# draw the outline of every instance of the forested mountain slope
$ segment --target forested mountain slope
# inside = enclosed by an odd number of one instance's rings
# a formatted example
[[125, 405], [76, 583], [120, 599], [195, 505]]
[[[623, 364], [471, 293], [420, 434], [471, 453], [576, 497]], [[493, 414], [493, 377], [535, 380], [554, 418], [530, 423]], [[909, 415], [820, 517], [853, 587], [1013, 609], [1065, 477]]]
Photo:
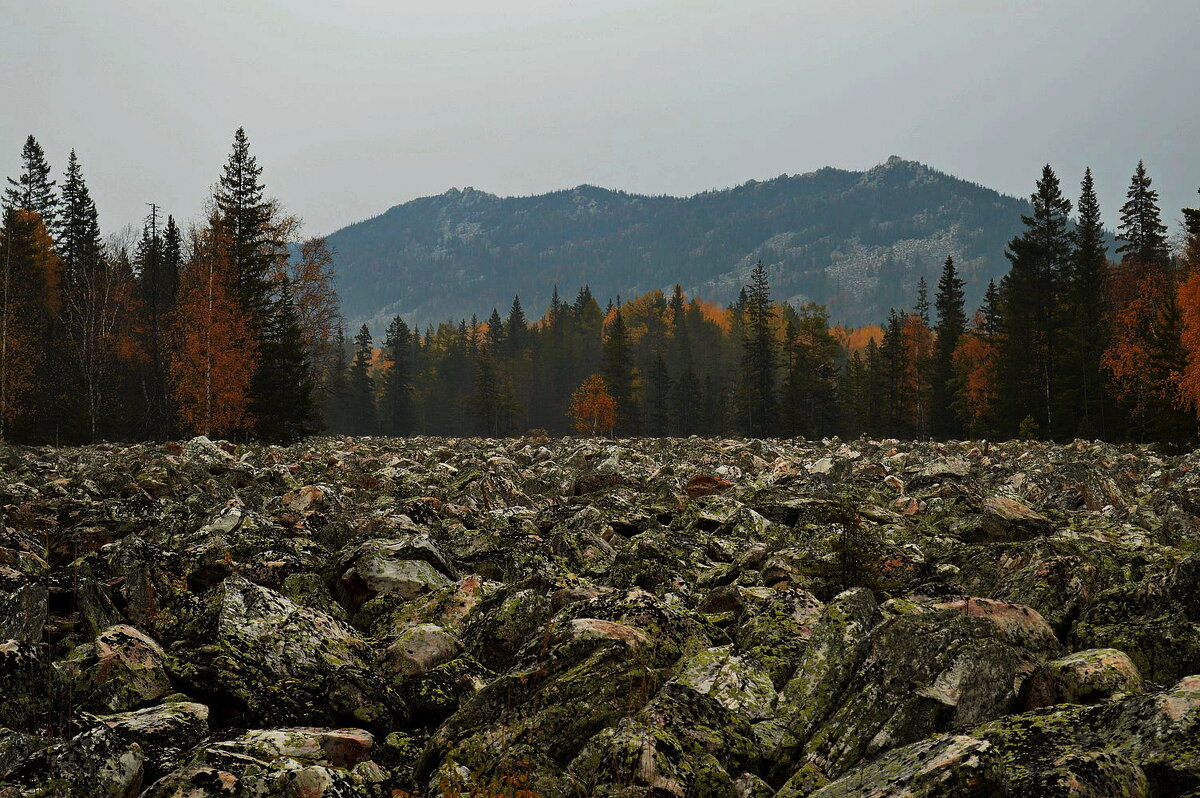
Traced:
[[969, 304], [977, 303], [989, 279], [1005, 273], [1004, 245], [1018, 230], [1028, 203], [895, 156], [865, 173], [830, 168], [686, 197], [642, 196], [588, 186], [537, 196], [503, 198], [470, 188], [404, 203], [379, 216], [342, 229], [329, 237], [339, 260], [339, 286], [348, 318], [381, 328], [394, 313], [421, 325], [507, 307], [518, 292], [528, 310], [541, 314], [556, 283], [567, 296], [586, 282], [598, 297], [630, 296], [680, 283], [687, 292], [721, 303], [733, 300], [757, 260], [768, 266], [777, 299], [826, 303], [834, 321], [858, 324], [879, 321], [891, 306], [910, 306], [919, 274], [932, 283], [945, 257], [953, 254], [966, 281]]

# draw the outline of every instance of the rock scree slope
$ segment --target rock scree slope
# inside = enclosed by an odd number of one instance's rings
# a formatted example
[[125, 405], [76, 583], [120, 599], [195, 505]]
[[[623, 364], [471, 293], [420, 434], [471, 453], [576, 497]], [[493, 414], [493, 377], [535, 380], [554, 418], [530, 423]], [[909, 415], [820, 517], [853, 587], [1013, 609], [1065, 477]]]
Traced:
[[854, 441], [319, 438], [286, 448], [196, 440], [184, 444], [0, 449], [0, 796], [317, 797], [380, 796], [1200, 796], [1200, 453], [1166, 457], [1146, 448], [1099, 444]]

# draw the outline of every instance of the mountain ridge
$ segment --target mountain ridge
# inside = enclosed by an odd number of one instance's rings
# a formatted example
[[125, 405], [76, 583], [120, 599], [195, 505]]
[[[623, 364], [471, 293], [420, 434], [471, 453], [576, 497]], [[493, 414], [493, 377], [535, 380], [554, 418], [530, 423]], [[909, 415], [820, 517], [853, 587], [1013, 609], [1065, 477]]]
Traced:
[[880, 320], [890, 307], [910, 307], [919, 275], [933, 285], [946, 255], [954, 255], [968, 283], [968, 301], [977, 303], [989, 281], [1008, 270], [1003, 247], [1019, 230], [1028, 202], [894, 155], [886, 161], [862, 172], [831, 167], [682, 196], [638, 194], [586, 184], [540, 194], [505, 197], [469, 186], [400, 203], [375, 216], [344, 227], [328, 237], [338, 255], [339, 285], [348, 319], [380, 330], [395, 313], [419, 325], [505, 310], [517, 293], [530, 315], [540, 315], [555, 284], [567, 299], [585, 283], [601, 298], [636, 295], [680, 283], [687, 292], [716, 302], [731, 302], [756, 260], [768, 266], [777, 298], [794, 303], [813, 301], [829, 306], [832, 320], [858, 324]]

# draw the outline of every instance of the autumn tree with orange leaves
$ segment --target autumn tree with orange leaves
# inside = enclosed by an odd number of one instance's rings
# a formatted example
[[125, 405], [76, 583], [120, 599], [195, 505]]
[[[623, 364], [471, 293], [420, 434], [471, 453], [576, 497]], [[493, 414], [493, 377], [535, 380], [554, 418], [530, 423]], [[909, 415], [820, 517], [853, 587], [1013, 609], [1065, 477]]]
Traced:
[[999, 347], [994, 333], [989, 333], [984, 314], [977, 311], [970, 329], [961, 335], [953, 355], [955, 375], [955, 397], [952, 406], [958, 419], [968, 434], [974, 436], [986, 436], [995, 434], [996, 430], [999, 399], [996, 376]]
[[230, 239], [219, 216], [214, 214], [207, 227], [194, 232], [192, 256], [182, 275], [176, 314], [175, 347], [170, 364], [173, 397], [176, 403], [181, 427], [195, 434], [234, 433], [251, 428], [254, 420], [250, 412], [250, 390], [258, 354], [246, 318], [241, 310], [236, 291], [236, 277], [230, 255]]
[[1186, 232], [1186, 238], [1179, 266], [1180, 274], [1177, 302], [1182, 322], [1181, 339], [1182, 347], [1186, 354], [1186, 364], [1177, 377], [1177, 387], [1181, 404], [1200, 416], [1200, 208], [1183, 210]]
[[0, 341], [0, 441], [5, 441], [9, 425], [18, 418], [32, 414], [37, 385], [37, 373], [44, 358], [41, 333], [51, 310], [51, 297], [58, 279], [58, 262], [51, 239], [39, 215], [31, 211], [13, 208], [5, 212], [3, 234], [0, 238]]
[[608, 390], [607, 384], [602, 376], [595, 374], [586, 379], [582, 385], [574, 392], [571, 403], [570, 414], [574, 427], [580, 434], [594, 436], [603, 431], [610, 435], [616, 423], [617, 411], [617, 403]]

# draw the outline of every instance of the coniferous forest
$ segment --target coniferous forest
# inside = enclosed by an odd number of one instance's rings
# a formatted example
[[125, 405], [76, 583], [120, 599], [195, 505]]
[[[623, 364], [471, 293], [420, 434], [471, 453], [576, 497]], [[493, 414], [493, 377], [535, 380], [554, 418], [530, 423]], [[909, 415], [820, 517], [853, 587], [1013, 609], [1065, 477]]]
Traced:
[[345, 328], [335, 288], [336, 255], [322, 238], [301, 238], [301, 222], [268, 195], [245, 132], [239, 128], [203, 220], [182, 227], [169, 212], [152, 205], [139, 233], [103, 234], [81, 161], [73, 152], [58, 178], [32, 135], [4, 195], [0, 324], [0, 438], [14, 442], [57, 443], [170, 438], [197, 433], [285, 442], [321, 432], [367, 435], [510, 436], [534, 431], [625, 436], [743, 435], [761, 437], [1032, 438], [1152, 441], [1178, 447], [1195, 443], [1200, 405], [1200, 209], [1183, 209], [1183, 236], [1170, 241], [1151, 177], [1139, 162], [1120, 210], [1113, 252], [1089, 170], [1075, 195], [1047, 165], [1033, 192], [1023, 231], [1005, 248], [1010, 272], [987, 290], [982, 308], [968, 307], [954, 260], [948, 257], [936, 286], [918, 282], [909, 308], [896, 308], [877, 325], [855, 328], [832, 324], [825, 307], [774, 302], [768, 269], [758, 264], [735, 302], [723, 307], [676, 290], [633, 297], [595, 297], [587, 287], [545, 286], [552, 299], [544, 317], [529, 318], [518, 295], [509, 307], [416, 330], [397, 316], [381, 334]]

